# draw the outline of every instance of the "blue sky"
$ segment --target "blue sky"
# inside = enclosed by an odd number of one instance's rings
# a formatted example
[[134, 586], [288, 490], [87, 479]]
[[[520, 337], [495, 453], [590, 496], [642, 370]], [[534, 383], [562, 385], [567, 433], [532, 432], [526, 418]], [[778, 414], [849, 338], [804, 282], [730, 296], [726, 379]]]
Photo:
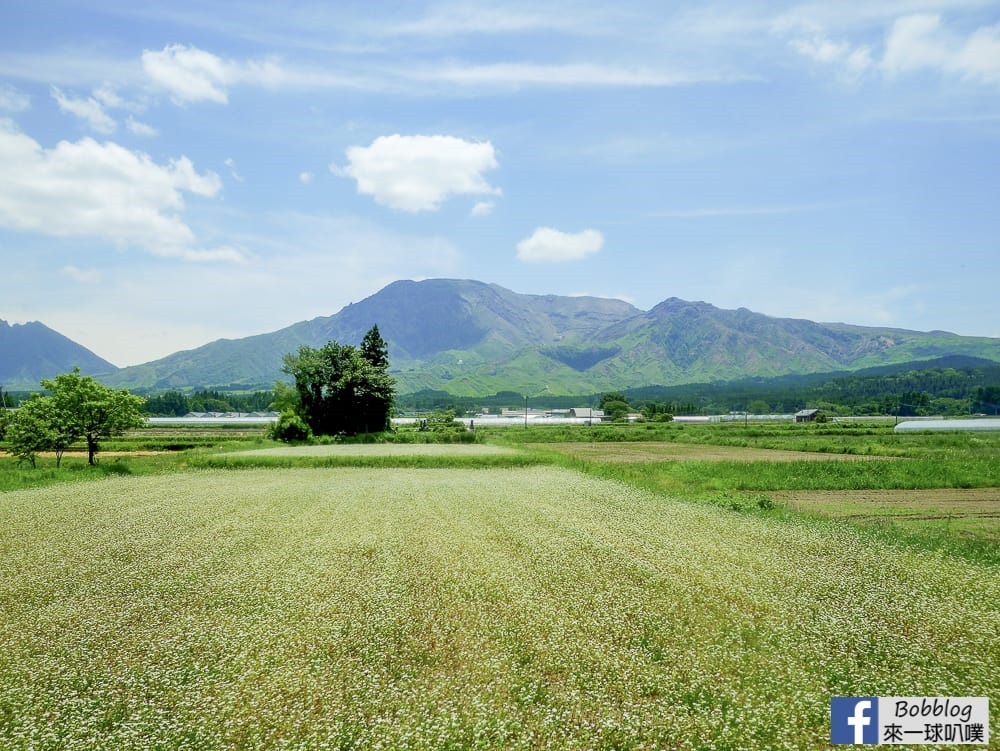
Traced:
[[399, 278], [470, 277], [522, 292], [617, 296], [645, 309], [670, 296], [774, 315], [1000, 337], [1000, 3], [971, 0], [875, 0], [855, 3], [467, 2], [208, 3], [36, 2], [0, 6], [0, 257], [4, 281], [0, 317], [12, 322], [40, 320], [119, 365], [139, 363], [223, 337], [241, 337], [331, 313]]

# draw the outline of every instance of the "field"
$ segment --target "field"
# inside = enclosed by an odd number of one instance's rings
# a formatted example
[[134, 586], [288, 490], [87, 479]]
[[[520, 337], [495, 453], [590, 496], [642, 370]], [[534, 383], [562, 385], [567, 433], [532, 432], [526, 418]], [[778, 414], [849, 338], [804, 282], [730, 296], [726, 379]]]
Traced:
[[1000, 547], [1000, 488], [981, 488], [977, 489], [943, 489], [902, 491], [892, 490], [777, 492], [772, 494], [777, 501], [786, 503], [794, 509], [867, 524], [888, 524], [901, 525], [905, 528], [935, 528], [946, 534], [985, 540]]
[[[226, 437], [180, 453], [108, 457], [95, 469], [71, 459], [64, 469], [17, 470], [1, 459], [0, 493], [0, 749], [334, 749], [543, 748], [812, 749], [829, 747], [829, 698], [834, 695], [1000, 695], [1000, 578], [996, 536], [998, 437], [913, 436], [902, 442], [882, 428], [753, 433], [749, 430], [640, 430], [609, 441], [609, 433], [509, 433], [497, 445], [341, 445], [283, 448]], [[161, 450], [170, 437], [137, 435], [113, 445], [115, 452]]]
[[484, 456], [507, 455], [514, 453], [513, 449], [493, 445], [479, 444], [366, 444], [349, 444], [286, 446], [246, 450], [232, 453], [237, 456], [280, 457], [385, 457], [408, 456], [441, 456], [445, 457], [466, 456]]
[[1000, 435], [928, 435], [897, 436], [889, 426], [842, 427], [801, 430], [793, 426], [748, 428], [721, 426], [694, 430], [658, 431], [657, 440], [645, 440], [644, 430], [635, 430], [628, 440], [604, 441], [599, 433], [588, 442], [562, 440], [548, 443], [517, 442], [536, 455], [547, 456], [566, 466], [680, 498], [712, 503], [739, 510], [793, 511], [897, 531], [912, 542], [1000, 564]]
[[[864, 455], [842, 453], [837, 454], [791, 450], [661, 442], [592, 443], [565, 442], [551, 445], [557, 452], [579, 459], [612, 463], [638, 463], [662, 461], [724, 461], [741, 462], [840, 461], [861, 460], [871, 458]], [[528, 448], [544, 448], [551, 444], [524, 444]]]

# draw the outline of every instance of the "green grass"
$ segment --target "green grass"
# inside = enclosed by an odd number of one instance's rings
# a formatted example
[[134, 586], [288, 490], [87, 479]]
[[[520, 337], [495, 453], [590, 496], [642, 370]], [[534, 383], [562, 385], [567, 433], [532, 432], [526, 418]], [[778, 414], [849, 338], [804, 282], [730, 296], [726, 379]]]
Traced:
[[379, 454], [285, 455], [221, 454], [189, 457], [184, 463], [184, 468], [223, 469], [235, 470], [265, 468], [327, 468], [346, 467], [420, 469], [473, 469], [527, 467], [551, 463], [546, 458], [528, 454], [456, 454], [440, 453], [436, 454]]
[[592, 426], [534, 426], [527, 428], [482, 428], [482, 437], [508, 444], [576, 442], [610, 443], [614, 442], [665, 441], [692, 444], [762, 448], [844, 454], [917, 457], [939, 457], [956, 452], [993, 457], [1000, 455], [1000, 433], [974, 433], [962, 432], [895, 434], [892, 423], [829, 423], [825, 424], [751, 423], [688, 424], [678, 423], [639, 423], [635, 424], [600, 424]]
[[[837, 450], [824, 452], [832, 456], [865, 455], [865, 459], [842, 461], [794, 461], [658, 460], [656, 445], [631, 440], [614, 445], [600, 440], [590, 445], [558, 441], [525, 447], [533, 454], [569, 468], [656, 492], [661, 495], [720, 506], [730, 510], [784, 516], [793, 513], [810, 514], [825, 518], [845, 517], [836, 508], [844, 502], [836, 497], [825, 498], [822, 503], [795, 504], [773, 499], [773, 493], [841, 491], [846, 494], [868, 490], [904, 490], [1000, 487], [1000, 436], [959, 434], [905, 436], [906, 442], [893, 434], [872, 436], [854, 426], [822, 426], [820, 430], [795, 426], [698, 426], [685, 433], [698, 439], [687, 443], [735, 448], [760, 448], [765, 443], [785, 451], [793, 447], [816, 451], [824, 446], [816, 443], [825, 434]], [[942, 516], [929, 513], [917, 504], [908, 519], [874, 506], [851, 516], [851, 523], [876, 529], [881, 538], [892, 538], [917, 548], [988, 563], [1000, 563], [1000, 519], [994, 514], [951, 512]], [[643, 436], [650, 431], [640, 430], [629, 434]], [[899, 458], [877, 458], [886, 452]]]
[[86, 458], [65, 457], [60, 468], [56, 468], [54, 459], [40, 457], [34, 470], [26, 464], [19, 465], [14, 458], [0, 456], [0, 492], [93, 480], [100, 480], [110, 476], [155, 474], [175, 470], [177, 456], [163, 455], [159, 456], [148, 456], [106, 457], [94, 466], [88, 465]]
[[1000, 695], [1000, 582], [996, 567], [914, 549], [865, 530], [796, 517], [768, 518], [666, 499], [651, 492], [554, 467], [408, 471], [361, 468], [177, 472], [158, 476], [110, 478], [71, 486], [0, 493], [0, 749], [545, 748], [813, 749], [827, 747], [830, 695]]

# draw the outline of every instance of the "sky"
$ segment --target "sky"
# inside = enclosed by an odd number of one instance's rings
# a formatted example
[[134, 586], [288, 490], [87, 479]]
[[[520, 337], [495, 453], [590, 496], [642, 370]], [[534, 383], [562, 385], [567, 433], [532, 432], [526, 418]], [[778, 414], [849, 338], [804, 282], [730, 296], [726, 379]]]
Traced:
[[211, 341], [262, 333], [337, 311], [398, 279], [459, 278], [495, 283], [521, 293], [618, 297], [646, 310], [670, 297], [819, 321], [1000, 337], [1000, 3], [971, 0], [869, 0], [865, 2], [404, 2], [169, 2], [35, 0], [0, 4], [0, 313], [10, 323], [39, 320], [120, 366], [145, 362]]

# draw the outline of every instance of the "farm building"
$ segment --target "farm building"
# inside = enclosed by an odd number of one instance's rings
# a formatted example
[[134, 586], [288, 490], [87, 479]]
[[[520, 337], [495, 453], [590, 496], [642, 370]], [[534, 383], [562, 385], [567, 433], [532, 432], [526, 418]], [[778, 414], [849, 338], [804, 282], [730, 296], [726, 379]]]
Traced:
[[956, 419], [910, 420], [902, 422], [896, 425], [894, 431], [899, 432], [926, 431], [1000, 431], [1000, 419], [990, 418], [982, 419]]
[[575, 418], [583, 418], [597, 420], [604, 420], [604, 411], [599, 409], [593, 409], [589, 407], [583, 407], [581, 408], [573, 408], [569, 410], [569, 416]]
[[803, 409], [794, 414], [795, 423], [813, 422], [816, 418], [819, 411], [818, 409]]

